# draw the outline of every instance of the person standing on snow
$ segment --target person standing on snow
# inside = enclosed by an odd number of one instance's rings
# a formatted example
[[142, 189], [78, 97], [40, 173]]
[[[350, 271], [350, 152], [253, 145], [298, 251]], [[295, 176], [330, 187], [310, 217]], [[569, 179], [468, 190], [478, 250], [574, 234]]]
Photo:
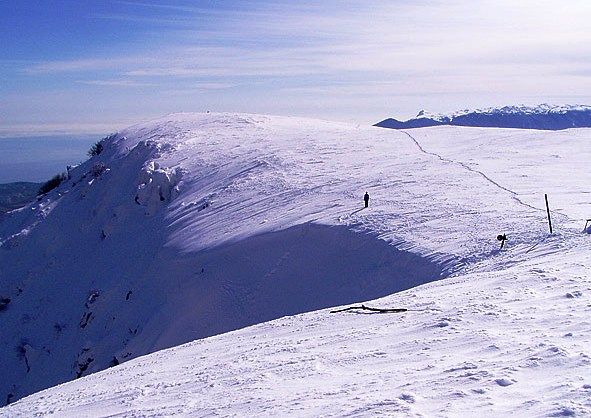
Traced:
[[368, 206], [369, 201], [369, 197], [370, 197], [367, 191], [366, 192], [364, 196], [365, 208], [369, 207]]

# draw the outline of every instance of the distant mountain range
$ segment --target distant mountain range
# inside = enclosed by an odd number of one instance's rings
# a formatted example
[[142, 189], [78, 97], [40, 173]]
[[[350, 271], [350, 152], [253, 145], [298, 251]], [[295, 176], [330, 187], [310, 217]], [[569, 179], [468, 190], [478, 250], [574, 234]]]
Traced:
[[525, 106], [507, 106], [500, 108], [492, 108], [472, 110], [464, 110], [446, 115], [429, 113], [423, 110], [418, 113], [416, 117], [405, 121], [389, 118], [379, 122], [374, 126], [396, 129], [405, 129], [444, 125], [480, 127], [515, 128], [525, 129], [558, 130], [573, 128], [591, 127], [591, 106], [581, 105], [574, 105], [556, 106], [543, 104], [535, 107]]

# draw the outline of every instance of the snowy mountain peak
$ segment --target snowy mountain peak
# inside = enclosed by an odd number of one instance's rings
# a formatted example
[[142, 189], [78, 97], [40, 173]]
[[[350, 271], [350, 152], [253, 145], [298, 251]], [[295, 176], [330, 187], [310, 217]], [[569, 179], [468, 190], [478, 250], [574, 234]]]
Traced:
[[580, 127], [591, 127], [591, 106], [583, 105], [559, 105], [541, 104], [537, 106], [528, 106], [522, 105], [486, 108], [473, 110], [466, 109], [448, 114], [442, 114], [432, 113], [422, 110], [418, 113], [416, 117], [403, 122], [390, 118], [379, 122], [375, 126], [398, 129], [445, 125], [484, 127], [517, 128], [530, 129], [556, 130]]
[[[304, 119], [234, 114], [174, 114], [132, 127], [102, 140], [99, 153], [71, 170], [60, 185], [26, 207], [10, 213], [0, 224], [0, 366], [5, 373], [0, 381], [0, 400], [5, 404], [55, 384], [74, 379], [154, 351], [283, 316], [383, 296], [449, 275], [452, 260], [465, 256], [427, 234], [416, 234], [413, 240], [403, 239], [408, 228], [389, 213], [377, 218], [362, 216], [363, 193], [368, 189], [377, 209], [388, 202], [379, 171], [366, 171], [376, 156], [405, 148], [414, 153], [414, 146], [399, 135], [373, 128], [359, 129], [348, 125]], [[383, 229], [385, 218], [392, 218], [391, 225]], [[400, 149], [391, 139], [403, 141]]]
[[[591, 267], [591, 240], [581, 230], [591, 210], [588, 199], [589, 130], [578, 129], [556, 132], [467, 128], [442, 126], [405, 132], [296, 118], [230, 114], [180, 114], [136, 125], [102, 141], [101, 152], [73, 170], [61, 185], [27, 207], [11, 212], [0, 224], [0, 402], [0, 416], [179, 416], [338, 415], [458, 416], [474, 411], [485, 416], [588, 416], [590, 383], [588, 272]], [[333, 313], [322, 308], [349, 304], [408, 309], [385, 314], [362, 310]], [[548, 234], [544, 196], [548, 193], [554, 233]], [[496, 237], [501, 233], [509, 238], [501, 251]], [[57, 383], [79, 379], [27, 396]], [[370, 194], [369, 207], [364, 207], [363, 194]]]

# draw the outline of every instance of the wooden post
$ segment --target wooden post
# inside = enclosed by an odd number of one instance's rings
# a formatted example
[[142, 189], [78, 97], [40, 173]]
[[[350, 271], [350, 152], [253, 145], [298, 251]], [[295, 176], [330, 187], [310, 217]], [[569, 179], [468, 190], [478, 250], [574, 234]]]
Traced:
[[547, 212], [548, 220], [549, 224], [550, 234], [554, 233], [553, 232], [552, 229], [552, 225], [551, 220], [549, 206], [548, 201], [548, 197], [546, 193], [545, 196], [545, 200]]

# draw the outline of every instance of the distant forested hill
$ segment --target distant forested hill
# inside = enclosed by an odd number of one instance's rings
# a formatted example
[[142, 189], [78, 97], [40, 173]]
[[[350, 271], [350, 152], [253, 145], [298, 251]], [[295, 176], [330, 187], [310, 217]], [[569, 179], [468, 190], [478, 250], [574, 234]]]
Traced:
[[5, 213], [11, 210], [19, 208], [32, 201], [36, 196], [41, 184], [30, 182], [16, 182], [10, 183], [0, 184], [0, 220], [2, 219]]

